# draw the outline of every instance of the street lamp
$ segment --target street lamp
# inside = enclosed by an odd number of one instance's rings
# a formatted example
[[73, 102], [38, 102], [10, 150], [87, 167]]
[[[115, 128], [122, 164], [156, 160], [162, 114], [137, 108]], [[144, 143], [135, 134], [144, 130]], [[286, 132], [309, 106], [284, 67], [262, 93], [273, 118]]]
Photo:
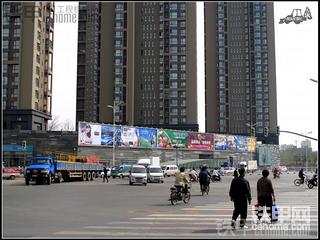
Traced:
[[[305, 147], [305, 151], [306, 165], [306, 172], [308, 168], [307, 152], [307, 149], [308, 147], [306, 142]], [[312, 133], [312, 131], [309, 132], [304, 134], [307, 135]]]
[[118, 102], [117, 105], [115, 100], [112, 107], [112, 105], [107, 105], [108, 108], [112, 108], [113, 110], [113, 152], [112, 165], [114, 168], [115, 164], [115, 117], [116, 107], [125, 105], [126, 104], [122, 102]]

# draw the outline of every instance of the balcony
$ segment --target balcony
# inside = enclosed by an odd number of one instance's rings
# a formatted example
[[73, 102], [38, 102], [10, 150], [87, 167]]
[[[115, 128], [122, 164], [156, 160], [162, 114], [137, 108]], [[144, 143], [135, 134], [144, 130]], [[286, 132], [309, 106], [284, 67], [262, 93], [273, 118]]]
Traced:
[[52, 53], [53, 49], [53, 41], [48, 39], [46, 39], [46, 51], [51, 51]]

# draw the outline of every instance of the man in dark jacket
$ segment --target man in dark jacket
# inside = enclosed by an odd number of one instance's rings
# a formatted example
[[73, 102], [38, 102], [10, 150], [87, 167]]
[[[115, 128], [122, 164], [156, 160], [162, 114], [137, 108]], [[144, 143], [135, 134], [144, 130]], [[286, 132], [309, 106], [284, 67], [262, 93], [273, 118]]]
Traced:
[[244, 178], [245, 174], [245, 169], [241, 168], [238, 170], [240, 176], [236, 178], [233, 179], [230, 188], [229, 195], [231, 199], [234, 203], [234, 210], [232, 218], [232, 222], [231, 224], [232, 228], [235, 228], [236, 219], [240, 214], [240, 227], [243, 228], [248, 228], [245, 224], [247, 216], [248, 201], [250, 205], [251, 203], [251, 191], [249, 182]]
[[257, 195], [259, 208], [258, 211], [258, 221], [259, 223], [263, 215], [263, 209], [266, 205], [266, 209], [271, 221], [272, 222], [273, 222], [272, 215], [272, 205], [275, 200], [274, 190], [272, 184], [271, 180], [267, 178], [269, 174], [269, 171], [265, 168], [262, 172], [262, 176], [257, 182]]
[[108, 178], [107, 173], [108, 175], [108, 168], [107, 170], [106, 166], [104, 166], [103, 171], [104, 173], [103, 178], [103, 182], [106, 182], [104, 181], [108, 182]]

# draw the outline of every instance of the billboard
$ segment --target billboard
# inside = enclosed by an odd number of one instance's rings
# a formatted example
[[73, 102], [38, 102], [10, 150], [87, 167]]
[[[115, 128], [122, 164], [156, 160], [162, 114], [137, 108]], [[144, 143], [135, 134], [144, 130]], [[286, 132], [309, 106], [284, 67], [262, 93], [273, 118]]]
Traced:
[[247, 138], [248, 137], [244, 136], [237, 135], [236, 137], [235, 135], [236, 151], [239, 152], [247, 152], [248, 150], [248, 143]]
[[258, 165], [261, 166], [271, 166], [272, 164], [272, 156], [271, 147], [270, 149], [269, 145], [259, 145], [258, 148]]
[[247, 137], [248, 151], [251, 152], [255, 152], [256, 150], [256, 138], [254, 137]]
[[129, 127], [123, 126], [121, 128], [121, 146], [130, 147], [139, 147], [139, 143], [138, 132], [137, 128], [133, 127]]
[[137, 135], [138, 133], [139, 143], [139, 147], [144, 148], [156, 148], [157, 146], [157, 129], [143, 128], [138, 128]]
[[173, 130], [167, 130], [159, 129], [158, 131], [157, 140], [158, 144], [158, 148], [174, 148], [172, 147], [187, 148], [188, 146], [188, 132], [179, 131]]
[[233, 151], [237, 151], [236, 139], [234, 138], [237, 136], [230, 135], [214, 134], [214, 149], [218, 151], [221, 150]]
[[188, 149], [197, 150], [213, 150], [213, 134], [195, 133], [189, 133], [188, 136]]
[[81, 145], [101, 145], [101, 125], [97, 124], [86, 123], [84, 122], [80, 122], [79, 125], [78, 144]]
[[[101, 145], [104, 146], [113, 146], [113, 125], [101, 125]], [[115, 126], [115, 145], [118, 146], [122, 145], [121, 136], [121, 127], [119, 126]]]

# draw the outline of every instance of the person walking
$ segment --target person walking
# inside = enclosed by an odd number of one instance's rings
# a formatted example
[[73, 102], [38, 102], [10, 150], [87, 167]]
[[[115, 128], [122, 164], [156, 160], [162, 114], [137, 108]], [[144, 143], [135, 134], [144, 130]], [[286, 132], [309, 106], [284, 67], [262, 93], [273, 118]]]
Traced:
[[107, 170], [106, 166], [104, 166], [103, 171], [104, 173], [103, 178], [103, 182], [107, 182], [108, 184], [108, 174], [107, 176], [108, 172], [108, 168]]
[[258, 223], [260, 223], [263, 215], [264, 210], [264, 206], [266, 206], [266, 209], [272, 223], [275, 220], [272, 217], [272, 207], [273, 203], [275, 200], [275, 196], [274, 191], [271, 180], [268, 178], [269, 172], [266, 168], [262, 172], [262, 176], [257, 182], [257, 190], [258, 210]]
[[239, 177], [233, 178], [230, 188], [229, 195], [231, 199], [234, 203], [234, 209], [232, 217], [231, 227], [235, 230], [236, 221], [239, 215], [240, 215], [240, 227], [245, 229], [249, 228], [245, 225], [247, 216], [248, 203], [251, 204], [251, 191], [249, 182], [244, 178], [245, 174], [245, 168], [241, 168], [237, 171], [239, 171]]

